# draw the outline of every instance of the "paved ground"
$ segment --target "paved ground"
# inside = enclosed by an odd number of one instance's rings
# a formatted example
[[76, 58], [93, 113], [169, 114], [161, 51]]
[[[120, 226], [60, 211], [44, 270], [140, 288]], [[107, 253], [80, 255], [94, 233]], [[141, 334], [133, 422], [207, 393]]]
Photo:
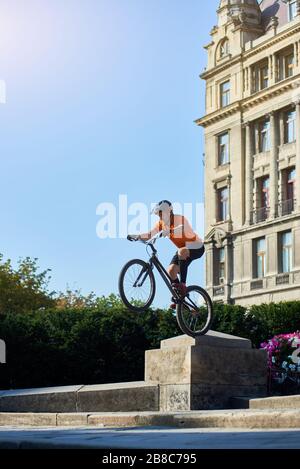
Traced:
[[300, 429], [292, 430], [279, 430], [260, 431], [238, 430], [193, 429], [156, 428], [156, 427], [121, 429], [95, 428], [43, 428], [36, 429], [28, 428], [0, 427], [0, 448], [79, 448], [162, 449], [290, 449], [300, 449]]

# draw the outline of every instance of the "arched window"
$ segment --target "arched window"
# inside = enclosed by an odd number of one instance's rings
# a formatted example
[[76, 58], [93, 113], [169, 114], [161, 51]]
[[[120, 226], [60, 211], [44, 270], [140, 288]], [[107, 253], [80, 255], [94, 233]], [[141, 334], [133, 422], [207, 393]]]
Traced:
[[229, 42], [227, 38], [221, 42], [219, 52], [219, 57], [222, 58], [228, 55], [229, 53]]

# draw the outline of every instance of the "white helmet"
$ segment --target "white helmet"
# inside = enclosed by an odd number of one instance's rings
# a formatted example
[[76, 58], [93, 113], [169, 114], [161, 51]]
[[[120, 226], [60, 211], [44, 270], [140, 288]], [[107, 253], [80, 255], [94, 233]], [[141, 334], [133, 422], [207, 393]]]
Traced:
[[167, 200], [163, 200], [156, 204], [151, 213], [157, 215], [159, 215], [159, 212], [169, 212], [173, 211], [173, 207], [171, 203]]

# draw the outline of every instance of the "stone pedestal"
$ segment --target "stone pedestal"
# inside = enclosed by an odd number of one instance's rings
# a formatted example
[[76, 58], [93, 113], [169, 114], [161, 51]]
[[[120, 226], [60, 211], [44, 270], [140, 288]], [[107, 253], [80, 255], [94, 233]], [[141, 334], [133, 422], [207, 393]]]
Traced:
[[80, 413], [103, 412], [165, 412], [216, 409], [226, 409], [232, 406], [231, 398], [246, 397], [262, 397], [266, 395], [267, 385], [267, 358], [265, 350], [253, 350], [249, 340], [210, 331], [207, 335], [194, 339], [187, 336], [182, 336], [162, 341], [160, 350], [146, 351], [145, 364], [145, 381], [141, 382], [106, 384], [90, 386], [85, 385], [21, 390], [0, 391], [0, 412]]
[[193, 339], [187, 336], [181, 336], [163, 341], [159, 350], [146, 351], [145, 368], [145, 382], [159, 385], [159, 393], [160, 411], [182, 411], [208, 409], [223, 409], [230, 408], [230, 400], [234, 397], [262, 397], [266, 395], [267, 389], [267, 358], [266, 351], [253, 349], [249, 340], [211, 331], [206, 335]]

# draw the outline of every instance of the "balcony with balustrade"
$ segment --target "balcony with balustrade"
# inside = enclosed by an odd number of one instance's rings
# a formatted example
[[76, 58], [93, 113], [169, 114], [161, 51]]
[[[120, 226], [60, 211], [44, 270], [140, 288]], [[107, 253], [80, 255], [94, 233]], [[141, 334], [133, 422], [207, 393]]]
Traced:
[[276, 213], [277, 217], [281, 217], [289, 215], [293, 213], [296, 207], [296, 200], [294, 199], [287, 199], [289, 200], [284, 200], [280, 202], [277, 206], [277, 208]]
[[260, 223], [265, 221], [269, 218], [270, 214], [270, 208], [268, 207], [261, 207], [251, 212], [251, 223], [252, 225]]

